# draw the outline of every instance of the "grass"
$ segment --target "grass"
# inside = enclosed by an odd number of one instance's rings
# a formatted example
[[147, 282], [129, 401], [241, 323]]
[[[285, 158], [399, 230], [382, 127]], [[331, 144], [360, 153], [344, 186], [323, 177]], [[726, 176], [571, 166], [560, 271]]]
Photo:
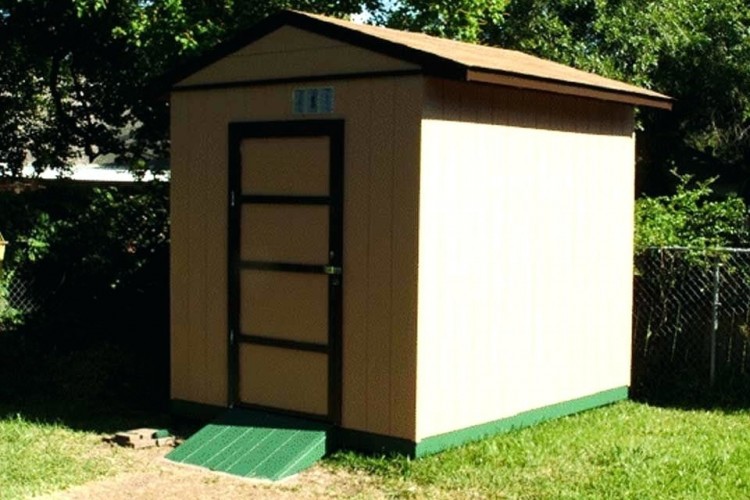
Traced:
[[750, 411], [694, 410], [668, 409], [630, 402], [619, 404], [488, 439], [416, 461], [403, 458], [364, 457], [353, 453], [339, 453], [330, 460], [330, 464], [375, 475], [386, 493], [397, 497], [555, 498], [639, 498], [702, 498], [723, 499], [748, 498], [750, 484]]
[[101, 477], [122, 467], [124, 463], [114, 448], [108, 453], [103, 453], [97, 445], [101, 438], [98, 434], [91, 432], [74, 431], [59, 424], [50, 424], [31, 421], [17, 415], [0, 419], [0, 497], [4, 499], [23, 498], [62, 489], [72, 485], [79, 484]]
[[[498, 436], [419, 460], [412, 460], [402, 457], [367, 457], [348, 452], [338, 453], [326, 461], [327, 468], [355, 471], [366, 480], [368, 490], [399, 498], [532, 498], [536, 499], [597, 498], [631, 498], [724, 499], [747, 498], [750, 488], [750, 409], [716, 409], [710, 410], [667, 408], [632, 402], [618, 404]], [[87, 429], [79, 419], [68, 419], [64, 425], [52, 419], [13, 414], [7, 409], [0, 412], [0, 498], [21, 498], [51, 492], [130, 469], [131, 465], [120, 449], [100, 446], [101, 428], [123, 425], [114, 414], [109, 425], [104, 415], [95, 416]]]
[[24, 498], [59, 490], [127, 470], [131, 465], [131, 458], [121, 449], [101, 444], [102, 436], [137, 427], [163, 427], [170, 419], [151, 408], [142, 408], [131, 394], [139, 395], [147, 392], [123, 386], [133, 378], [125, 369], [131, 365], [140, 368], [143, 364], [132, 363], [126, 353], [111, 346], [100, 344], [84, 349], [63, 352], [15, 332], [0, 332], [0, 500]]

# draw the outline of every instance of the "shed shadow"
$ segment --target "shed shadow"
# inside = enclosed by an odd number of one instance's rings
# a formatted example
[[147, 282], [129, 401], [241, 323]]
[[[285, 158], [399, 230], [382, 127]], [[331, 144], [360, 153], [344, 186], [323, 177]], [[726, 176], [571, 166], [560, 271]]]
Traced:
[[714, 389], [707, 387], [695, 387], [687, 388], [673, 385], [654, 388], [650, 388], [648, 392], [631, 392], [630, 398], [634, 401], [661, 408], [691, 411], [707, 411], [716, 412], [728, 415], [750, 413], [750, 388], [742, 386], [726, 386]]
[[175, 420], [168, 414], [168, 357], [164, 360], [164, 353], [158, 352], [148, 355], [127, 346], [101, 343], [79, 346], [69, 349], [61, 349], [47, 342], [42, 342], [25, 333], [15, 332], [0, 332], [0, 419], [21, 419], [42, 424], [59, 425], [75, 430], [107, 434], [141, 427], [166, 428], [173, 432], [190, 432], [196, 425]]

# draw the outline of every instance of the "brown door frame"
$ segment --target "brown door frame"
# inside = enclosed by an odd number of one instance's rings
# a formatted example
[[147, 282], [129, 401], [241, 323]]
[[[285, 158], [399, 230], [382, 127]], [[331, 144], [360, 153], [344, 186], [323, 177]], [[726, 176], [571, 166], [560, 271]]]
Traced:
[[[228, 124], [228, 167], [229, 171], [228, 204], [228, 399], [230, 407], [243, 406], [325, 420], [340, 425], [341, 421], [342, 374], [342, 338], [343, 195], [344, 145], [344, 120], [314, 120], [235, 122]], [[240, 311], [240, 273], [242, 269], [258, 269], [275, 271], [328, 274], [328, 343], [324, 344], [290, 341], [263, 337], [254, 332], [241, 332], [239, 323]], [[328, 355], [328, 415], [315, 415], [242, 403], [239, 394], [239, 347], [242, 343], [324, 353]], [[244, 261], [240, 257], [240, 218], [242, 205], [255, 203], [314, 205], [329, 205], [329, 260], [327, 265], [310, 265], [293, 263]], [[241, 191], [242, 161], [240, 148], [243, 140], [255, 138], [281, 138], [286, 137], [328, 137], [330, 150], [329, 196], [243, 195]]]

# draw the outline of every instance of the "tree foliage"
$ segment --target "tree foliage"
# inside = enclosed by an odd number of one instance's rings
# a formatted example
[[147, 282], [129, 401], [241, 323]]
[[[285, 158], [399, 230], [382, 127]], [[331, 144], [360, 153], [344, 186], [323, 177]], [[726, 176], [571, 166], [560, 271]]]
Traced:
[[653, 197], [643, 197], [636, 201], [635, 221], [636, 219], [635, 248], [637, 254], [648, 248], [673, 246], [700, 249], [741, 246], [747, 244], [749, 235], [746, 222], [747, 208], [743, 200], [736, 196], [729, 196], [720, 200], [712, 199], [712, 185], [716, 178], [696, 182], [690, 174], [679, 175], [673, 170], [678, 182], [675, 194]]
[[639, 166], [644, 182], [639, 186], [657, 194], [675, 182], [668, 172], [674, 165], [703, 179], [719, 174], [741, 188], [750, 168], [750, 49], [750, 6], [743, 0], [436, 0], [401, 0], [389, 3], [378, 0], [225, 0], [214, 2], [199, 0], [0, 0], [0, 167], [0, 174], [16, 174], [31, 154], [37, 168], [63, 167], [71, 157], [116, 153], [120, 162], [141, 167], [165, 153], [167, 124], [166, 103], [145, 99], [144, 85], [185, 58], [202, 51], [279, 8], [293, 8], [341, 16], [368, 10], [376, 22], [451, 38], [513, 48], [664, 92], [677, 98], [673, 113], [644, 111], [639, 118]]
[[436, 36], [470, 42], [479, 42], [484, 41], [484, 35], [502, 23], [504, 13], [509, 0], [412, 0], [394, 4], [391, 8], [377, 13], [375, 17], [376, 21], [394, 28], [419, 31]]
[[8, 191], [0, 191], [0, 211], [3, 215], [3, 233], [8, 242], [3, 282], [16, 278], [26, 285], [29, 300], [38, 306], [27, 319], [42, 330], [47, 329], [54, 335], [93, 335], [97, 338], [126, 336], [136, 337], [149, 328], [164, 325], [163, 318], [168, 310], [168, 185], [160, 183], [143, 183], [133, 186], [99, 188], [71, 183], [48, 186], [16, 193]]
[[167, 122], [167, 103], [153, 100], [144, 92], [147, 84], [180, 61], [230, 36], [239, 29], [281, 8], [289, 7], [336, 15], [359, 13], [364, 6], [372, 10], [378, 8], [378, 0], [262, 0], [228, 0], [213, 2], [202, 0], [0, 0], [0, 168], [0, 175], [18, 175], [24, 162], [33, 157], [35, 168], [64, 168], [71, 159], [86, 156], [90, 161], [102, 154], [117, 154], [119, 163], [140, 167], [165, 154]]
[[718, 174], [749, 196], [750, 190], [743, 186], [750, 171], [750, 55], [750, 5], [744, 0], [520, 0], [486, 2], [425, 2], [421, 0], [401, 0], [384, 16], [391, 25], [516, 49], [607, 76], [624, 80], [671, 95], [677, 99], [673, 112], [643, 111], [639, 117], [638, 152], [641, 183], [639, 188], [658, 194], [675, 185], [669, 171], [676, 166], [705, 180]]
[[0, 147], [0, 175], [17, 175], [30, 154], [37, 168], [62, 168], [72, 157], [116, 153], [120, 162], [140, 167], [166, 152], [167, 103], [145, 99], [144, 85], [180, 61], [226, 39], [240, 29], [283, 7], [343, 16], [367, 10], [375, 22], [447, 37], [516, 49], [667, 93], [677, 99], [673, 112], [643, 110], [639, 115], [638, 147], [639, 189], [654, 194], [673, 192], [678, 183], [668, 172], [675, 168], [704, 180], [720, 175], [723, 182], [750, 199], [750, 92], [750, 5], [743, 0], [436, 0], [403, 0], [384, 2], [377, 0], [227, 0], [212, 2], [201, 0], [0, 0]]

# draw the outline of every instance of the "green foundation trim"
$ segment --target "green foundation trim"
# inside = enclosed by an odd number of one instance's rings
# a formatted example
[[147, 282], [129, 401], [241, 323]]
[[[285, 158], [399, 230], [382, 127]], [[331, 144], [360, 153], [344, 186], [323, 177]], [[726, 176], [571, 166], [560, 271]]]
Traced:
[[[534, 425], [541, 422], [562, 417], [628, 399], [628, 387], [620, 387], [572, 400], [521, 413], [514, 416], [434, 436], [425, 439], [417, 444], [411, 440], [344, 428], [335, 428], [330, 431], [331, 437], [326, 449], [350, 449], [370, 454], [387, 455], [397, 454], [417, 458], [432, 454], [497, 434]], [[228, 410], [221, 407], [179, 400], [171, 400], [172, 410], [177, 415], [200, 420], [211, 420]]]
[[628, 387], [620, 387], [573, 400], [556, 404], [518, 414], [514, 416], [427, 438], [416, 444], [413, 456], [418, 458], [490, 436], [501, 433], [530, 426], [545, 421], [558, 418], [624, 400], [628, 398]]
[[227, 411], [227, 408], [218, 406], [176, 399], [170, 400], [170, 410], [173, 415], [193, 420], [204, 421], [210, 421], [216, 418], [224, 412]]
[[514, 416], [426, 438], [418, 443], [405, 439], [348, 429], [337, 429], [335, 447], [341, 449], [349, 449], [367, 453], [383, 455], [398, 454], [418, 458], [501, 433], [534, 425], [541, 422], [570, 415], [587, 410], [617, 402], [628, 398], [628, 387], [620, 387], [576, 399], [524, 412]]

